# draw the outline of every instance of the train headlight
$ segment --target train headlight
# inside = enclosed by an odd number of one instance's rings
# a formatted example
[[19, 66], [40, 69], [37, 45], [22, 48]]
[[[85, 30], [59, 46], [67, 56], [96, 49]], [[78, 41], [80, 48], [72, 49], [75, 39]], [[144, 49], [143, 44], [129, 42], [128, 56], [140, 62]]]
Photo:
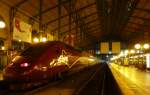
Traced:
[[27, 63], [23, 63], [19, 65], [22, 67], [28, 67], [29, 65], [29, 63], [25, 62]]

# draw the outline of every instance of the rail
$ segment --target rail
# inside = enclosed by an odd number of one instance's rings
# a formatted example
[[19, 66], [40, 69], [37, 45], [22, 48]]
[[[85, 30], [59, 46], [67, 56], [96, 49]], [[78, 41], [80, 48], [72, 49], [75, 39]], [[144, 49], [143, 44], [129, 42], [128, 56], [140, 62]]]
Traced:
[[122, 95], [121, 91], [111, 72], [107, 65], [108, 64], [102, 64], [104, 65], [100, 67], [89, 79], [78, 88], [76, 90], [74, 94], [72, 95]]

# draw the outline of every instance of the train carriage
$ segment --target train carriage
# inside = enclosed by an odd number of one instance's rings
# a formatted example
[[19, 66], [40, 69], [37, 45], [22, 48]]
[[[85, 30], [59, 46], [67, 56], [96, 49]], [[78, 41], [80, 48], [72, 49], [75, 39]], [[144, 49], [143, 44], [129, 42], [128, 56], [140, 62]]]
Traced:
[[3, 76], [5, 80], [9, 81], [11, 84], [12, 82], [15, 89], [17, 88], [21, 88], [17, 86], [19, 81], [19, 85], [22, 84], [26, 84], [25, 86], [23, 85], [23, 89], [36, 85], [53, 78], [59, 77], [60, 75], [68, 70], [73, 67], [75, 60], [76, 60], [81, 56], [81, 52], [77, 50], [74, 49], [74, 48], [63, 43], [58, 41], [51, 41], [53, 42], [40, 43], [34, 44], [30, 46], [18, 56], [15, 57], [12, 61], [4, 70]]

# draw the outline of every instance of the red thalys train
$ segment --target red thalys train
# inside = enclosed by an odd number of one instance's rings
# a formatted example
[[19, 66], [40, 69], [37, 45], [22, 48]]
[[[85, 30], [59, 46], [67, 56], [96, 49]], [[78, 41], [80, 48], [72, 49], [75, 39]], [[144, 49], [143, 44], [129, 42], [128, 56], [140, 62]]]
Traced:
[[74, 49], [74, 48], [67, 45], [61, 42], [57, 41], [53, 41], [51, 42], [39, 43], [31, 45], [18, 56], [15, 57], [12, 61], [4, 70], [3, 74], [4, 80], [8, 81], [13, 84], [11, 84], [11, 89], [23, 89], [30, 88], [34, 86], [38, 85], [42, 83], [47, 82], [47, 80], [60, 76], [63, 72], [64, 73], [75, 66], [75, 61], [80, 57], [81, 53], [80, 51]]

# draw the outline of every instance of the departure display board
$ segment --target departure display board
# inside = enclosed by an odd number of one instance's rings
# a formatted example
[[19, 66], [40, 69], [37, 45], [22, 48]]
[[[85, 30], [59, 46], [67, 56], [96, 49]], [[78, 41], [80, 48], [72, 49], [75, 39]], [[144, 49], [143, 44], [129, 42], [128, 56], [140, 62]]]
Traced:
[[108, 54], [109, 52], [109, 43], [107, 42], [101, 42], [100, 45], [100, 53], [103, 54]]

